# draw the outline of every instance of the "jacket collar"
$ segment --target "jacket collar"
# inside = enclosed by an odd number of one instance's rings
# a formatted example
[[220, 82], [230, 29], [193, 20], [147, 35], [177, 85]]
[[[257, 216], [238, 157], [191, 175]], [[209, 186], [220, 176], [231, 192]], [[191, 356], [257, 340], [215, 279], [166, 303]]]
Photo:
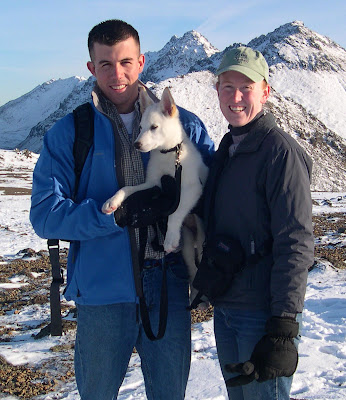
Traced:
[[242, 153], [253, 152], [257, 151], [261, 144], [272, 128], [276, 127], [275, 119], [271, 113], [266, 114], [262, 113], [253, 123], [250, 123], [249, 130], [247, 135], [241, 142], [237, 148], [235, 153]]
[[251, 128], [260, 117], [264, 114], [263, 110], [261, 110], [250, 122], [243, 126], [239, 127], [234, 127], [231, 125], [229, 125], [229, 129], [231, 132], [232, 136], [241, 136], [248, 133], [251, 129]]

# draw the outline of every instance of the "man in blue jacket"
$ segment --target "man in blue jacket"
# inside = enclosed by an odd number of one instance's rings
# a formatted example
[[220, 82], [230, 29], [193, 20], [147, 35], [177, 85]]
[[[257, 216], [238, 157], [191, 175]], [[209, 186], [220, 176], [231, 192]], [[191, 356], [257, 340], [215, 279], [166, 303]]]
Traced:
[[[151, 244], [156, 232], [152, 225], [169, 212], [172, 205], [169, 196], [172, 191], [172, 182], [164, 180], [159, 197], [150, 197], [150, 190], [129, 204], [122, 215], [106, 215], [101, 212], [102, 204], [122, 186], [141, 184], [144, 180], [148, 155], [139, 152], [132, 146], [139, 133], [140, 115], [138, 100], [138, 91], [141, 84], [138, 78], [144, 67], [144, 55], [140, 53], [138, 32], [124, 21], [110, 20], [98, 24], [89, 32], [88, 45], [91, 59], [86, 66], [97, 79], [91, 99], [94, 113], [94, 142], [83, 169], [76, 198], [72, 200], [75, 181], [73, 150], [75, 132], [72, 113], [57, 122], [45, 136], [43, 149], [34, 171], [30, 218], [37, 235], [46, 238], [62, 238], [71, 241], [68, 262], [68, 276], [65, 298], [76, 302], [78, 310], [75, 352], [75, 367], [77, 386], [82, 399], [103, 400], [116, 398], [124, 377], [134, 346], [140, 355], [148, 399], [183, 399], [190, 367], [190, 324], [187, 271], [179, 252], [167, 256]], [[148, 226], [142, 282], [153, 330], [157, 331], [163, 264], [167, 269], [168, 315], [166, 332], [162, 340], [150, 341], [144, 332], [140, 315], [133, 271], [133, 259], [138, 256], [138, 224]], [[181, 121], [187, 133], [200, 149], [205, 161], [213, 147], [202, 122], [193, 114], [179, 108]]]

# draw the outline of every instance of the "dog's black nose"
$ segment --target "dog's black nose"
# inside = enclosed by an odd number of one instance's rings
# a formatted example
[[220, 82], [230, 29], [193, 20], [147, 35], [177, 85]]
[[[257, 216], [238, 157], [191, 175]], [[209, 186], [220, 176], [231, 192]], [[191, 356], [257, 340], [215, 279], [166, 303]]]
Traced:
[[141, 147], [141, 143], [139, 142], [135, 142], [134, 144], [135, 148], [139, 150]]

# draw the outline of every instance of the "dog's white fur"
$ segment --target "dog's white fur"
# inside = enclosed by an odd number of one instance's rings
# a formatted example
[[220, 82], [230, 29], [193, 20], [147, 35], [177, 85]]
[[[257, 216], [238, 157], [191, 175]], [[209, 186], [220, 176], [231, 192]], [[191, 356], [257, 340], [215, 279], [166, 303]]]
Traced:
[[[196, 272], [195, 257], [195, 250], [200, 261], [204, 239], [204, 234], [201, 221], [195, 215], [189, 218], [190, 223], [183, 226], [185, 218], [196, 204], [202, 194], [203, 189], [208, 173], [208, 168], [203, 162], [201, 155], [195, 146], [186, 135], [179, 118], [179, 113], [169, 89], [165, 88], [160, 102], [154, 103], [145, 90], [140, 89], [140, 102], [142, 114], [141, 125], [141, 132], [135, 143], [136, 147], [143, 152], [150, 152], [150, 158], [147, 169], [147, 177], [145, 183], [135, 186], [128, 186], [121, 189], [103, 204], [102, 211], [107, 214], [114, 212], [126, 198], [135, 192], [150, 188], [156, 185], [161, 186], [161, 176], [166, 175], [175, 176], [176, 152], [161, 153], [160, 150], [171, 149], [181, 142], [180, 162], [182, 166], [181, 189], [180, 203], [175, 212], [168, 217], [167, 231], [164, 242], [164, 249], [166, 253], [173, 252], [179, 245], [182, 230], [183, 234], [183, 244], [182, 251], [187, 267], [191, 284]], [[191, 300], [195, 297], [196, 291], [191, 289]], [[191, 227], [191, 218], [196, 221]]]

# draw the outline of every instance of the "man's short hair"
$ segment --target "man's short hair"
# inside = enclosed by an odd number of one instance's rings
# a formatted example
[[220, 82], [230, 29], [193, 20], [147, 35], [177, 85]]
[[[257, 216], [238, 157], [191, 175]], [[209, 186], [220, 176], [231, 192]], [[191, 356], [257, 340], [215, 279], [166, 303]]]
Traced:
[[140, 50], [140, 41], [138, 33], [131, 25], [121, 20], [110, 20], [104, 21], [93, 27], [88, 36], [88, 45], [89, 53], [92, 60], [92, 54], [94, 43], [98, 43], [110, 46], [112, 46], [117, 43], [132, 37], [138, 45]]

